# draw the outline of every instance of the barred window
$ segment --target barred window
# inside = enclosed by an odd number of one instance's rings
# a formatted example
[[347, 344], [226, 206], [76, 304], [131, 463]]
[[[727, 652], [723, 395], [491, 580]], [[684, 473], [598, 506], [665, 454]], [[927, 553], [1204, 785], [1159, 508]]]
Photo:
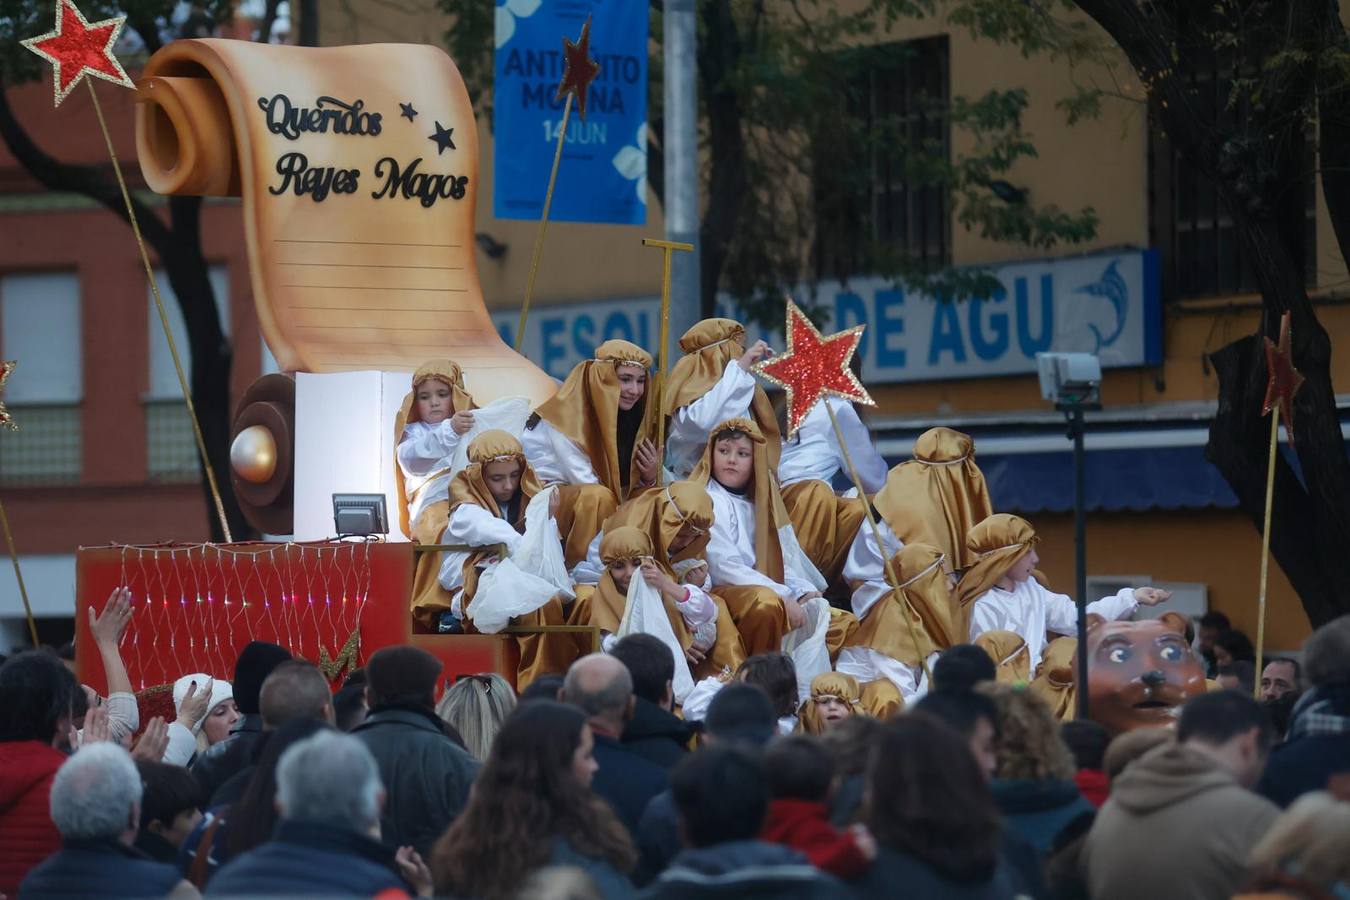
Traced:
[[[1149, 139], [1150, 240], [1161, 256], [1164, 299], [1200, 298], [1259, 291], [1254, 271], [1243, 252], [1235, 222], [1212, 180], [1202, 174], [1175, 148], [1162, 130], [1152, 127]], [[1202, 113], [1228, 132], [1242, 123], [1246, 110], [1230, 102], [1233, 79], [1232, 68], [1215, 59], [1197, 73], [1193, 85]], [[1309, 287], [1316, 283], [1316, 222], [1315, 153], [1311, 136], [1307, 144], [1303, 182], [1298, 186], [1305, 208], [1303, 244], [1305, 275]]]
[[872, 269], [879, 257], [900, 256], [909, 261], [935, 267], [948, 265], [951, 260], [951, 222], [949, 193], [945, 185], [925, 182], [913, 176], [912, 160], [950, 153], [950, 129], [946, 113], [950, 92], [949, 39], [941, 36], [853, 49], [840, 55], [840, 65], [847, 75], [839, 112], [816, 138], [815, 206], [817, 211], [816, 268], [821, 276]]
[[0, 278], [0, 356], [19, 361], [7, 384], [3, 398], [19, 426], [19, 431], [0, 433], [0, 483], [7, 485], [42, 485], [78, 483], [82, 472], [81, 402], [82, 398], [82, 346], [79, 278], [75, 272], [9, 274]]
[[[153, 482], [190, 482], [200, 479], [200, 468], [191, 422], [153, 297], [147, 288], [149, 311], [149, 390], [144, 398], [148, 476]], [[186, 374], [190, 377], [192, 358], [185, 323], [176, 297], [165, 273], [156, 272], [157, 283], [170, 323], [170, 329]], [[228, 273], [224, 266], [214, 266], [209, 273], [224, 336], [228, 339], [230, 334], [230, 302]]]

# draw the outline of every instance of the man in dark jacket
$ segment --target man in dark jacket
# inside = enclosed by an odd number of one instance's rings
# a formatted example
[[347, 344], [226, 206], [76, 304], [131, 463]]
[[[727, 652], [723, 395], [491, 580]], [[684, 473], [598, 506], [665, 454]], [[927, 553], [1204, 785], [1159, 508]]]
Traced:
[[[704, 720], [704, 744], [719, 746], [739, 746], [758, 752], [778, 733], [777, 716], [773, 704], [768, 695], [758, 687], [743, 683], [732, 683], [723, 688], [713, 697]], [[681, 848], [677, 813], [672, 791], [666, 790], [652, 798], [641, 818], [636, 839], [639, 852], [639, 861], [632, 875], [633, 882], [640, 887], [649, 882], [664, 869]]]
[[758, 841], [771, 794], [760, 760], [742, 747], [714, 746], [699, 750], [674, 769], [671, 788], [686, 849], [677, 855], [670, 865], [642, 895], [647, 900], [762, 897], [811, 899], [838, 897], [845, 891], [841, 883], [815, 869], [803, 855], [785, 846]]
[[[383, 891], [408, 891], [414, 887], [398, 875], [400, 864], [395, 854], [379, 842], [380, 807], [383, 791], [374, 759], [361, 740], [327, 729], [288, 748], [278, 762], [276, 801], [280, 820], [271, 840], [227, 863], [209, 883], [206, 897], [284, 896], [288, 895], [372, 897]], [[407, 870], [410, 875], [418, 869], [411, 864]]]
[[236, 660], [232, 683], [235, 702], [241, 716], [232, 729], [230, 736], [197, 755], [190, 770], [201, 786], [204, 797], [209, 798], [233, 775], [252, 761], [254, 745], [260, 738], [264, 729], [260, 709], [260, 694], [264, 682], [276, 666], [291, 659], [290, 653], [279, 645], [254, 640], [243, 648]]
[[663, 791], [668, 783], [667, 771], [626, 747], [619, 739], [627, 723], [631, 719], [634, 702], [631, 676], [623, 664], [608, 654], [594, 653], [577, 660], [567, 672], [560, 700], [579, 708], [586, 714], [594, 736], [594, 757], [598, 767], [592, 781], [592, 790], [610, 804], [631, 834], [635, 835], [644, 809], [651, 798]]
[[1334, 779], [1350, 780], [1350, 616], [1343, 616], [1321, 627], [1308, 638], [1304, 648], [1304, 670], [1311, 687], [1295, 705], [1285, 742], [1273, 749], [1257, 791], [1280, 806], [1287, 806], [1304, 793], [1327, 789]]
[[51, 818], [62, 837], [62, 848], [29, 872], [19, 887], [19, 896], [28, 900], [55, 900], [73, 897], [198, 897], [197, 892], [173, 866], [155, 861], [132, 846], [139, 820], [142, 791], [141, 777], [127, 752], [117, 744], [104, 741], [83, 747], [60, 767], [50, 791]]
[[480, 764], [447, 734], [434, 710], [435, 687], [443, 665], [434, 655], [412, 646], [392, 646], [377, 651], [366, 665], [368, 718], [351, 733], [365, 744], [377, 762], [386, 797], [381, 825], [384, 842], [392, 846], [412, 845], [423, 857], [463, 808]]
[[626, 749], [668, 770], [687, 755], [693, 730], [688, 724], [671, 712], [674, 703], [673, 686], [675, 660], [670, 649], [660, 639], [648, 634], [636, 633], [624, 637], [611, 648], [610, 654], [624, 664], [631, 676], [635, 701], [632, 715], [623, 730], [621, 741]]

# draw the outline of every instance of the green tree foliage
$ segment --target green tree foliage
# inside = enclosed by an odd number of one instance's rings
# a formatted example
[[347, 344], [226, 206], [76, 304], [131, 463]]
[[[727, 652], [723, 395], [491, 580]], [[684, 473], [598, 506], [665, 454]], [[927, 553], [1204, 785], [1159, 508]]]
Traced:
[[[707, 200], [701, 229], [702, 297], [706, 312], [720, 289], [731, 293], [751, 318], [771, 324], [781, 320], [783, 291], [804, 280], [877, 273], [939, 297], [987, 296], [997, 284], [985, 270], [954, 270], [945, 259], [919, 259], [878, 236], [869, 214], [872, 162], [882, 155], [914, 190], [936, 188], [946, 218], [989, 239], [1016, 242], [1038, 251], [1092, 239], [1097, 219], [1092, 207], [1071, 211], [1034, 203], [1023, 192], [1007, 200], [994, 195], [989, 186], [1006, 178], [1019, 161], [1036, 157], [1032, 137], [1021, 129], [1027, 94], [1013, 85], [975, 97], [921, 96], [919, 106], [904, 117], [859, 115], [869, 102], [867, 72], [910, 51], [891, 36], [901, 20], [934, 19], [991, 41], [1015, 43], [1027, 53], [1085, 54], [1101, 45], [1083, 25], [1063, 22], [1016, 0], [869, 0], [848, 5], [822, 0], [767, 3], [762, 0], [699, 0], [697, 7], [702, 194]], [[481, 110], [491, 109], [493, 9], [481, 0], [438, 0], [453, 21], [445, 40]], [[661, 3], [652, 2], [648, 182], [658, 200], [663, 192]], [[972, 138], [970, 150], [953, 154], [951, 136], [962, 132]]]

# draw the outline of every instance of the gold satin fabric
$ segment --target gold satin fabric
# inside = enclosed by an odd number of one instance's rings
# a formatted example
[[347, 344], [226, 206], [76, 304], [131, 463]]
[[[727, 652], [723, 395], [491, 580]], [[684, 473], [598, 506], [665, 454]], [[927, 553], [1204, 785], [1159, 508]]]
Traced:
[[[553, 634], [515, 635], [520, 653], [520, 659], [517, 670], [517, 691], [522, 691], [540, 676], [548, 674], [563, 675], [578, 658], [591, 652], [590, 635], [583, 633], [571, 634]], [[535, 612], [512, 618], [511, 625], [518, 626], [587, 625], [585, 609], [578, 600], [566, 608], [555, 595]]]
[[1024, 684], [1030, 680], [1030, 659], [1026, 641], [1019, 635], [1013, 632], [1004, 630], [993, 630], [982, 633], [972, 642], [985, 651], [995, 663], [997, 683]]
[[863, 684], [861, 690], [861, 707], [864, 714], [883, 720], [890, 718], [902, 711], [905, 705], [903, 696], [897, 687], [888, 678], [881, 678]]
[[[596, 347], [594, 358], [575, 366], [555, 395], [534, 410], [538, 416], [581, 447], [588, 457], [600, 483], [611, 491], [617, 501], [625, 497], [625, 484], [636, 485], [639, 479], [635, 463], [630, 459], [628, 478], [623, 477], [619, 458], [617, 430], [620, 387], [616, 369], [622, 364], [635, 365], [650, 371], [653, 359], [645, 350], [627, 341], [609, 340]], [[634, 448], [647, 436], [649, 429], [646, 412], [652, 383], [649, 377], [646, 390], [638, 405], [641, 422], [634, 440]]]
[[1039, 541], [1031, 524], [1018, 516], [1000, 513], [989, 516], [971, 529], [966, 538], [966, 548], [973, 561], [962, 575], [957, 587], [957, 601], [961, 613], [963, 633], [968, 634], [973, 604], [997, 583], [999, 579]]
[[703, 456], [691, 474], [690, 480], [705, 486], [713, 479], [712, 466], [716, 437], [720, 432], [730, 429], [741, 431], [751, 440], [753, 453], [753, 472], [747, 497], [754, 506], [756, 533], [755, 537], [756, 569], [777, 583], [784, 583], [784, 565], [781, 547], [778, 538], [778, 528], [791, 522], [776, 484], [776, 466], [770, 463], [766, 438], [753, 421], [743, 418], [736, 418], [717, 424], [710, 433]]
[[[644, 533], [652, 548], [648, 555], [677, 583], [682, 582], [672, 566], [685, 559], [706, 559], [706, 550], [713, 519], [712, 501], [703, 484], [690, 481], [676, 481], [665, 487], [646, 491], [622, 505], [605, 522], [601, 550], [603, 560], [604, 542], [612, 531], [630, 527]], [[726, 667], [734, 671], [746, 657], [745, 649], [726, 602], [715, 594], [710, 594], [717, 611], [717, 633], [714, 644], [692, 671], [696, 679], [716, 675]], [[626, 599], [617, 593], [605, 572], [596, 590], [594, 602], [601, 607], [596, 624], [610, 632], [616, 628]], [[691, 645], [693, 637], [678, 610], [667, 599], [666, 604], [677, 637], [686, 650]], [[697, 531], [690, 543], [671, 556], [669, 548], [685, 524], [693, 526]], [[614, 627], [602, 624], [613, 619]]]
[[1077, 647], [1077, 638], [1062, 636], [1050, 642], [1045, 649], [1036, 675], [1029, 688], [1047, 702], [1058, 721], [1067, 721], [1075, 718], [1076, 700], [1074, 661]]
[[925, 431], [914, 444], [914, 459], [898, 465], [891, 470], [883, 487], [875, 496], [873, 505], [904, 544], [920, 542], [937, 546], [959, 571], [975, 561], [966, 546], [966, 538], [971, 528], [994, 513], [984, 477], [974, 460], [974, 441], [968, 436], [944, 426]]
[[898, 579], [903, 603], [891, 592], [876, 601], [863, 618], [854, 645], [867, 647], [911, 666], [917, 666], [933, 652], [961, 642], [938, 643], [943, 640], [950, 641], [952, 633], [952, 601], [943, 564], [945, 558], [938, 548], [926, 544], [918, 543], [905, 546], [892, 557], [892, 567]]
[[[760, 585], [728, 586], [714, 586], [712, 593], [723, 601], [742, 642], [747, 656], [770, 652], [781, 652], [782, 640], [789, 630], [784, 602], [774, 590]], [[722, 633], [722, 625], [719, 619], [719, 641]]]
[[810, 696], [800, 703], [796, 732], [817, 736], [824, 732], [823, 723], [816, 711], [817, 699], [832, 698], [843, 701], [854, 715], [862, 714], [862, 689], [855, 676], [837, 672], [828, 672], [817, 676], [811, 681]]
[[[628, 559], [642, 560], [653, 556], [652, 543], [641, 530], [630, 526], [621, 526], [605, 532], [600, 545], [600, 558], [606, 568], [601, 577], [590, 602], [590, 615], [589, 624], [596, 626], [606, 633], [616, 633], [619, 627], [626, 607], [626, 593], [620, 592], [607, 567], [618, 561]], [[682, 635], [676, 626], [676, 633], [684, 647], [688, 647], [687, 635]], [[683, 619], [677, 614], [672, 617], [672, 625], [683, 626]], [[634, 578], [642, 577], [639, 572], [634, 574]]]
[[[724, 318], [709, 318], [698, 322], [681, 336], [679, 345], [686, 355], [676, 362], [663, 388], [663, 413], [669, 416], [703, 396], [721, 379], [728, 363], [744, 355], [745, 329], [739, 322]], [[781, 452], [781, 434], [772, 403], [763, 388], [756, 385], [749, 414], [768, 441], [770, 461], [776, 473]]]
[[[652, 543], [654, 560], [676, 579], [673, 564], [685, 559], [706, 559], [706, 550], [713, 521], [713, 505], [704, 483], [689, 481], [675, 481], [663, 488], [648, 490], [624, 503], [603, 523], [606, 535], [612, 529], [629, 526], [641, 530]], [[668, 553], [680, 530], [687, 524], [697, 529], [693, 540], [673, 556]]]
[[558, 485], [559, 499], [558, 511], [555, 517], [563, 542], [565, 563], [569, 571], [587, 556], [591, 542], [601, 531], [603, 523], [615, 512], [617, 504], [614, 493], [602, 485], [590, 484]]
[[[412, 617], [418, 625], [430, 632], [436, 632], [441, 613], [451, 610], [454, 594], [443, 587], [439, 581], [442, 554], [438, 552], [418, 553], [415, 564], [410, 605]], [[425, 508], [414, 525], [410, 537], [415, 543], [428, 544], [440, 543], [448, 522], [449, 501], [439, 501]]]
[[811, 479], [794, 483], [781, 488], [782, 498], [800, 543], [807, 554], [828, 582], [834, 582], [840, 578], [854, 539], [863, 522], [865, 514], [861, 499], [838, 497], [830, 485], [823, 481]]

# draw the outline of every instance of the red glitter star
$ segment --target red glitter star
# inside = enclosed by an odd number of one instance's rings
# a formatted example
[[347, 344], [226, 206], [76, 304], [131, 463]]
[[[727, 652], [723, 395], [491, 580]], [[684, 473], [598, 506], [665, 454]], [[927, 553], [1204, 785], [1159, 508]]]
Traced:
[[1290, 312], [1285, 312], [1281, 318], [1278, 345], [1265, 336], [1264, 341], [1269, 380], [1262, 408], [1262, 415], [1268, 414], [1278, 407], [1278, 413], [1285, 423], [1291, 447], [1294, 443], [1292, 399], [1304, 382], [1304, 378], [1293, 365], [1291, 348], [1290, 325]]
[[[0, 363], [0, 390], [2, 390], [7, 380], [14, 369], [17, 365], [17, 361], [4, 361]], [[12, 430], [18, 430], [18, 427], [2, 402], [0, 402], [0, 426], [7, 427]]]
[[824, 337], [795, 304], [788, 299], [785, 331], [787, 348], [784, 353], [763, 361], [755, 366], [757, 373], [786, 390], [788, 405], [788, 434], [794, 434], [819, 399], [829, 395], [870, 405], [875, 403], [849, 367], [849, 363], [857, 349], [865, 326], [861, 325]]
[[583, 121], [585, 116], [587, 97], [591, 81], [598, 75], [600, 67], [590, 56], [590, 38], [589, 33], [591, 22], [589, 16], [583, 27], [579, 40], [574, 44], [569, 38], [564, 37], [564, 72], [554, 100], [561, 100], [566, 94], [571, 93], [576, 97], [578, 111]]
[[20, 42], [23, 46], [52, 63], [54, 67], [54, 103], [58, 106], [86, 73], [122, 86], [134, 89], [134, 85], [112, 52], [125, 22], [126, 15], [91, 23], [86, 20], [71, 0], [57, 0], [55, 30]]

